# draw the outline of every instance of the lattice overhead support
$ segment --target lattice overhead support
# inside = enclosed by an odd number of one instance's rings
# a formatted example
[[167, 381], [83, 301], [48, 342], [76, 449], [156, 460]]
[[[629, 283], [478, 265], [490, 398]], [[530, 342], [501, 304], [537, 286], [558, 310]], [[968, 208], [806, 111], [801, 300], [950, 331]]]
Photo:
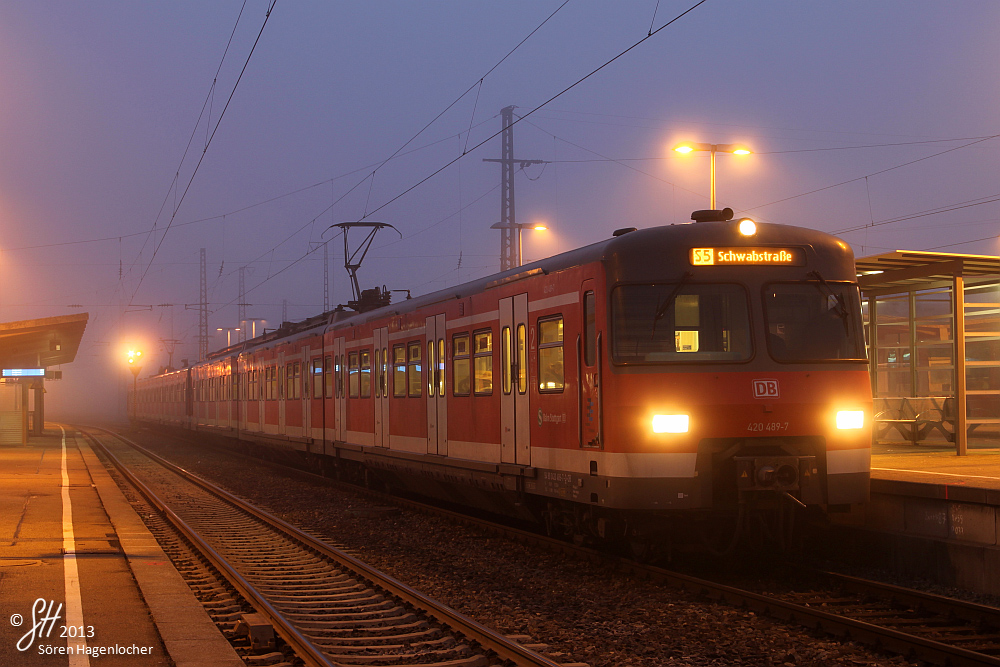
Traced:
[[246, 340], [247, 319], [246, 310], [247, 305], [246, 301], [245, 278], [245, 265], [239, 268], [239, 295], [238, 304], [239, 334], [238, 339], [241, 343]]
[[200, 286], [199, 309], [199, 329], [198, 333], [199, 355], [199, 360], [203, 360], [207, 358], [209, 342], [208, 323], [208, 300], [207, 277], [206, 248], [200, 248]]
[[521, 266], [521, 226], [515, 221], [515, 208], [514, 183], [515, 165], [519, 165], [522, 169], [527, 166], [537, 164], [547, 164], [545, 160], [527, 160], [514, 158], [513, 137], [513, 120], [515, 105], [501, 109], [502, 132], [501, 137], [501, 159], [484, 159], [483, 162], [496, 162], [501, 164], [501, 220], [490, 227], [501, 231], [500, 259], [500, 272]]

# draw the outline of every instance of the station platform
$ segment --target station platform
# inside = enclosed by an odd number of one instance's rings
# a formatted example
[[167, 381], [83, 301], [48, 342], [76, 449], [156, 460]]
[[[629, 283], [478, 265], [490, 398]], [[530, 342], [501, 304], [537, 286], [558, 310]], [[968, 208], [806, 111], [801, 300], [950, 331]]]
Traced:
[[872, 448], [872, 480], [921, 483], [946, 487], [954, 486], [1000, 490], [1000, 437], [980, 437], [970, 441], [967, 456], [957, 456], [954, 444], [943, 439], [923, 441], [915, 445], [905, 440], [878, 441]]
[[121, 492], [85, 440], [74, 430], [47, 423], [42, 436], [31, 438], [27, 445], [0, 445], [0, 665], [58, 665], [85, 666], [93, 663], [108, 667], [135, 665], [191, 667], [214, 665], [241, 667], [245, 664], [217, 628]]
[[869, 502], [844, 514], [830, 514], [831, 530], [826, 531], [820, 540], [821, 548], [835, 559], [868, 568], [880, 568], [899, 576], [907, 576], [941, 585], [961, 588], [980, 594], [1000, 596], [1000, 441], [981, 436], [970, 442], [967, 456], [957, 456], [954, 444], [942, 439], [913, 443], [902, 440], [877, 442], [872, 449], [871, 493]]

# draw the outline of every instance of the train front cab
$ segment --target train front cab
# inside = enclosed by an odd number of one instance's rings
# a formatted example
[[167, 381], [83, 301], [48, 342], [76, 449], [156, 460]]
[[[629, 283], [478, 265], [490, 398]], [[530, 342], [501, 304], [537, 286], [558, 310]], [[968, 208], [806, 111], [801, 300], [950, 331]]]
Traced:
[[609, 367], [604, 380], [605, 448], [591, 466], [601, 472], [588, 485], [601, 505], [611, 508], [654, 510], [731, 510], [751, 504], [836, 505], [866, 502], [868, 497], [872, 404], [853, 255], [846, 243], [810, 229], [760, 224], [753, 237], [743, 237], [731, 222], [707, 222], [627, 234], [609, 245], [605, 259], [608, 286]]

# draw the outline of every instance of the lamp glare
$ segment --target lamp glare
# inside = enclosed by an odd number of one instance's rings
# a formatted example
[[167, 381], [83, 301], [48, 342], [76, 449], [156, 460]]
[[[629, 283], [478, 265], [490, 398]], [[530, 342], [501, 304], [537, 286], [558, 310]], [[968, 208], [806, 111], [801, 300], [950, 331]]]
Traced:
[[745, 218], [740, 220], [738, 228], [740, 233], [744, 236], [751, 236], [755, 235], [757, 228], [755, 222], [751, 219]]
[[685, 414], [666, 415], [658, 414], [653, 416], [652, 423], [652, 429], [654, 433], [687, 433], [689, 430], [689, 416]]

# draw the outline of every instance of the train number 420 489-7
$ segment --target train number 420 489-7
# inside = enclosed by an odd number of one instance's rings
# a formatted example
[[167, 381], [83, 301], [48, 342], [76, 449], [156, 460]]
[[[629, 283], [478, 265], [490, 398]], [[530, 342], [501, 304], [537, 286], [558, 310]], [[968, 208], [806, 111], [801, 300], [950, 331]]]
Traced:
[[747, 428], [747, 430], [751, 432], [778, 432], [788, 430], [789, 426], [789, 422], [749, 422]]

